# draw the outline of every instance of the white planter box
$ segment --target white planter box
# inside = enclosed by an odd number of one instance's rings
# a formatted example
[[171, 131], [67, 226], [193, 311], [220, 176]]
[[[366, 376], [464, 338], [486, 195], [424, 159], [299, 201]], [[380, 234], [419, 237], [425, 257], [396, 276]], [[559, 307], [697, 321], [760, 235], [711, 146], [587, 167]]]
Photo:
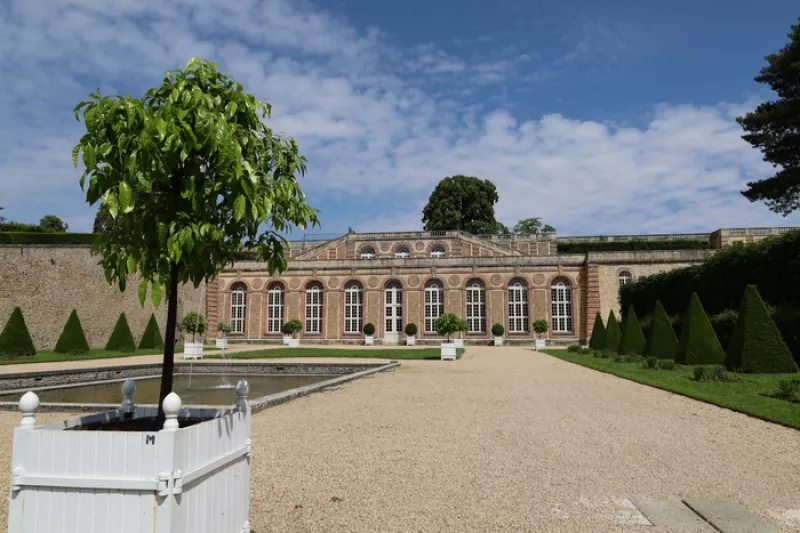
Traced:
[[292, 339], [292, 337], [287, 335], [284, 335], [283, 338], [282, 343], [287, 346], [291, 344], [290, 343]]
[[365, 345], [370, 346], [374, 345], [374, 336], [365, 336]]
[[415, 346], [415, 336], [407, 336], [406, 339], [406, 345], [409, 346]]
[[184, 359], [202, 359], [203, 355], [203, 342], [201, 341], [198, 342], [184, 341]]
[[453, 339], [453, 344], [458, 348], [463, 348], [464, 346], [464, 340], [462, 339]]
[[443, 342], [441, 345], [441, 360], [449, 360], [456, 361], [456, 352], [457, 346], [454, 342], [448, 343]]
[[494, 337], [494, 346], [503, 346], [504, 338], [502, 337]]
[[544, 339], [536, 339], [535, 342], [535, 349], [537, 350], [541, 350], [546, 348], [546, 340]]
[[294, 338], [289, 338], [288, 345], [288, 347], [293, 348], [299, 348], [300, 344], [300, 339]]
[[[34, 419], [39, 398], [29, 391], [20, 403], [24, 419], [13, 435], [11, 490], [8, 521], [9, 531], [31, 533], [78, 533], [123, 531], [130, 533], [249, 533], [249, 495], [251, 418], [245, 395], [233, 409], [180, 409], [180, 399], [173, 393], [164, 402], [168, 417], [165, 429], [158, 431], [119, 431], [75, 430], [77, 426], [123, 418], [127, 413], [136, 418], [155, 416], [156, 408], [131, 407], [39, 426]], [[179, 420], [190, 416], [210, 419], [178, 429]]]
[[218, 338], [216, 340], [216, 348], [219, 349], [227, 349], [228, 345], [228, 339]]

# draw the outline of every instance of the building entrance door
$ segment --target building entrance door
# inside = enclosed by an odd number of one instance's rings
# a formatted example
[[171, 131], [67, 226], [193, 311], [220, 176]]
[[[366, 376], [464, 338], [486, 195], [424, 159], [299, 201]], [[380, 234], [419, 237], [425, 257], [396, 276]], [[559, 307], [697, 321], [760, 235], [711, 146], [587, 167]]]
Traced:
[[398, 344], [400, 339], [400, 334], [402, 330], [402, 288], [398, 282], [391, 282], [386, 286], [385, 293], [385, 332], [383, 340], [384, 344]]

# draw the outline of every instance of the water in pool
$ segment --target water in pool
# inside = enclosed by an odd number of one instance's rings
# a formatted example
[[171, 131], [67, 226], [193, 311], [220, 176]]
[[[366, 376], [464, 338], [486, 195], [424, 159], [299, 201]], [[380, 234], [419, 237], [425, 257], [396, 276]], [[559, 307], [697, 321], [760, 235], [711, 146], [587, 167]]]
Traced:
[[[249, 398], [255, 398], [304, 386], [332, 378], [331, 375], [296, 376], [232, 375], [225, 376], [202, 374], [195, 374], [191, 379], [191, 388], [188, 375], [175, 375], [172, 389], [181, 397], [183, 405], [233, 405], [236, 400], [235, 384], [241, 379], [246, 379], [250, 386]], [[120, 403], [122, 399], [121, 391], [122, 381], [107, 383], [36, 391], [42, 403], [89, 403], [112, 404]], [[160, 387], [160, 377], [148, 378], [136, 379], [136, 391], [134, 397], [135, 404], [157, 404]], [[0, 395], [0, 401], [18, 401], [22, 394]], [[229, 384], [226, 388], [225, 381]]]

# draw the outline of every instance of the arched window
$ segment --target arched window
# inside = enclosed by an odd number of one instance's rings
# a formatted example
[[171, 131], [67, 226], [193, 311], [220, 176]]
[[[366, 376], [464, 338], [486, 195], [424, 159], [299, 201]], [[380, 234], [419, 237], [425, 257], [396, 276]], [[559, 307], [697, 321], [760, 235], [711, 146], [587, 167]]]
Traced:
[[351, 282], [345, 286], [344, 325], [344, 329], [345, 333], [360, 333], [362, 329], [363, 308], [362, 295], [362, 286], [357, 282]]
[[273, 283], [269, 288], [267, 292], [267, 333], [274, 334], [281, 333], [281, 327], [283, 323], [284, 307], [284, 291], [283, 286], [279, 283]]
[[486, 314], [485, 295], [484, 284], [477, 280], [474, 280], [468, 284], [466, 291], [466, 318], [469, 325], [469, 332], [473, 333], [486, 332]]
[[231, 332], [237, 334], [243, 334], [246, 314], [246, 286], [242, 283], [236, 283], [231, 290], [231, 311], [230, 316]]
[[437, 245], [438, 246], [434, 246], [431, 248], [431, 252], [430, 254], [431, 258], [444, 258], [446, 253], [445, 249], [443, 246]]
[[361, 250], [360, 254], [360, 258], [363, 259], [374, 259], [376, 254], [374, 248], [370, 247], [366, 247]]
[[424, 308], [424, 327], [426, 333], [436, 333], [435, 322], [444, 312], [444, 293], [442, 284], [438, 281], [430, 281], [426, 286], [424, 291], [425, 295]]
[[510, 333], [523, 333], [529, 331], [529, 317], [528, 292], [526, 283], [522, 280], [518, 279], [514, 279], [509, 285], [508, 292], [508, 318], [509, 324], [508, 328]]
[[391, 282], [386, 285], [385, 292], [385, 328], [386, 333], [400, 333], [402, 330], [402, 298], [403, 294], [401, 285], [397, 282]]
[[571, 333], [573, 329], [571, 290], [569, 281], [563, 278], [559, 278], [552, 283], [551, 288], [551, 306], [552, 328], [553, 332], [567, 333]]
[[399, 247], [395, 252], [395, 258], [400, 258], [404, 259], [410, 257], [410, 249], [404, 246], [403, 247]]
[[306, 291], [305, 320], [305, 332], [308, 334], [322, 334], [323, 304], [323, 288], [320, 283], [315, 282], [308, 285]]
[[620, 271], [618, 278], [620, 287], [621, 286], [623, 286], [632, 281], [632, 276], [630, 272], [628, 271]]

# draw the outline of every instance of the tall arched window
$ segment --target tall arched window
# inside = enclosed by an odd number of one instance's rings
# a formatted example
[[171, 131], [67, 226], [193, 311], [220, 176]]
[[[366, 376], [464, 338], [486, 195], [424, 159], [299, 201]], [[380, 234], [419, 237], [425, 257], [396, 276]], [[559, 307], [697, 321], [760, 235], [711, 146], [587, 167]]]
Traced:
[[402, 330], [402, 286], [397, 282], [391, 282], [386, 285], [385, 292], [385, 328], [386, 333], [400, 333]]
[[431, 258], [444, 258], [446, 253], [445, 248], [442, 246], [438, 245], [431, 247], [431, 252], [430, 254]]
[[404, 246], [403, 247], [399, 247], [395, 252], [395, 258], [401, 258], [405, 259], [410, 257], [410, 249]]
[[322, 334], [323, 304], [323, 288], [320, 283], [315, 282], [308, 285], [306, 289], [305, 320], [305, 332], [308, 334]]
[[360, 256], [361, 259], [374, 259], [376, 254], [374, 248], [370, 247], [366, 247], [361, 249]]
[[551, 288], [551, 305], [552, 331], [562, 333], [573, 332], [572, 304], [571, 297], [571, 289], [569, 281], [563, 278], [559, 278], [552, 283]]
[[618, 278], [620, 287], [621, 286], [623, 286], [632, 281], [632, 276], [630, 272], [628, 271], [620, 271]]
[[267, 333], [274, 334], [281, 333], [281, 327], [283, 323], [284, 307], [284, 291], [283, 286], [279, 283], [273, 283], [269, 288], [267, 292]]
[[424, 308], [424, 327], [426, 333], [436, 333], [435, 322], [444, 312], [444, 293], [442, 284], [438, 281], [433, 280], [427, 283], [424, 291], [425, 295]]
[[477, 280], [474, 280], [468, 284], [466, 291], [466, 317], [471, 333], [486, 332], [486, 309], [484, 284]]
[[236, 283], [231, 290], [231, 311], [230, 316], [231, 332], [237, 334], [243, 334], [246, 314], [246, 286], [242, 283]]
[[344, 329], [345, 333], [360, 333], [362, 329], [363, 308], [362, 295], [362, 286], [357, 282], [350, 282], [345, 288], [344, 323]]
[[518, 279], [514, 279], [509, 285], [508, 292], [508, 328], [510, 333], [523, 333], [529, 331], [529, 317], [528, 292], [526, 283], [522, 280]]

